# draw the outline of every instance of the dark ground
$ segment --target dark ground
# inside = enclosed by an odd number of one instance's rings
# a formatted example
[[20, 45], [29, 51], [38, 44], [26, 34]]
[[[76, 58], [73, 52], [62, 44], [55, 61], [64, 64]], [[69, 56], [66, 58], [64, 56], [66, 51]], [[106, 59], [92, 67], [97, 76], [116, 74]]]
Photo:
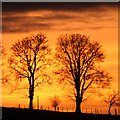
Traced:
[[1, 108], [2, 110], [2, 120], [14, 120], [12, 119], [16, 120], [20, 119], [22, 120], [26, 119], [27, 120], [28, 118], [32, 120], [32, 119], [35, 120], [120, 120], [120, 116], [110, 115], [93, 114], [78, 114], [71, 112], [56, 112], [52, 111], [38, 110], [21, 109], [17, 108], [6, 108], [5, 107]]

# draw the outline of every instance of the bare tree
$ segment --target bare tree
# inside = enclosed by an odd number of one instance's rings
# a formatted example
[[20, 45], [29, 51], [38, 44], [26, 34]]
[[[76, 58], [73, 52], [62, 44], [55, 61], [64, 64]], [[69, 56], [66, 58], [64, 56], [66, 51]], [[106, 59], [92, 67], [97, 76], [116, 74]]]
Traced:
[[51, 50], [48, 47], [47, 43], [46, 36], [42, 34], [38, 34], [36, 35], [32, 35], [29, 37], [24, 38], [23, 40], [19, 41], [11, 46], [11, 51], [12, 49], [11, 54], [8, 61], [9, 61], [10, 68], [15, 72], [16, 79], [14, 79], [18, 82], [21, 82], [23, 80], [27, 80], [29, 84], [29, 88], [28, 86], [29, 92], [29, 101], [30, 99], [29, 105], [29, 109], [33, 109], [33, 100], [34, 92], [35, 88], [42, 84], [46, 82], [50, 83], [50, 79], [48, 75], [46, 73], [45, 75], [44, 69], [48, 67], [49, 64], [50, 66], [50, 60], [47, 58], [50, 53]]
[[59, 97], [55, 95], [55, 96], [50, 98], [50, 100], [52, 107], [56, 108], [55, 109], [55, 112], [57, 107], [61, 102], [61, 101]]
[[110, 110], [112, 106], [113, 105], [117, 105], [118, 103], [118, 92], [112, 91], [114, 92], [110, 94], [107, 96], [108, 97], [104, 99], [104, 103], [105, 101], [109, 106], [108, 112], [110, 116], [111, 114]]
[[58, 78], [60, 83], [67, 83], [69, 86], [68, 90], [69, 89], [73, 89], [73, 91], [72, 92], [75, 98], [76, 104], [76, 112], [80, 112], [81, 114], [81, 107], [80, 107], [83, 100], [83, 97], [84, 93], [89, 91], [95, 88], [95, 89], [100, 87], [104, 88], [110, 85], [110, 80], [111, 78], [108, 73], [106, 73], [98, 67], [97, 66], [98, 63], [103, 61], [105, 57], [102, 50], [102, 46], [97, 42], [93, 42], [89, 40], [89, 37], [87, 37], [84, 35], [77, 34], [73, 34], [69, 35], [65, 34], [66, 35], [61, 35], [58, 39], [56, 50], [56, 54], [55, 56], [58, 61], [58, 71], [57, 71], [54, 73], [60, 77]]

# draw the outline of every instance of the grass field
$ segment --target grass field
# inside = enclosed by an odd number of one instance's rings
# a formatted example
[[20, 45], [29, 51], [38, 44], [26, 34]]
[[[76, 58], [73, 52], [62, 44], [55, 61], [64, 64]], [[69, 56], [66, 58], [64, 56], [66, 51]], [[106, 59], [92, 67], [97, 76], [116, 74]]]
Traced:
[[20, 120], [27, 119], [32, 119], [37, 120], [35, 119], [39, 120], [38, 119], [42, 120], [46, 119], [44, 120], [120, 120], [120, 116], [116, 115], [117, 116], [113, 115], [95, 114], [77, 114], [73, 112], [56, 112], [52, 111], [40, 110], [31, 110], [27, 109], [11, 108], [7, 108], [3, 107], [2, 110], [2, 120], [9, 120], [16, 119], [14, 120], [22, 119]]

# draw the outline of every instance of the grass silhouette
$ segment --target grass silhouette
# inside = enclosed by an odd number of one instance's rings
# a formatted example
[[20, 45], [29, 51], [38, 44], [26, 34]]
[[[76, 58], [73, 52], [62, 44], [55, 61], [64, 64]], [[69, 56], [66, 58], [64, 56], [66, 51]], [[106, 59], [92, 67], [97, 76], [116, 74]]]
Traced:
[[62, 120], [119, 120], [120, 118], [120, 116], [118, 115], [113, 115], [97, 114], [87, 114], [85, 113], [79, 114], [72, 112], [57, 112], [53, 111], [41, 110], [31, 110], [27, 109], [15, 108], [8, 108], [2, 107], [2, 120], [15, 119], [20, 119], [22, 120], [28, 118], [35, 119], [35, 118], [39, 119], [54, 120], [59, 120], [57, 119]]

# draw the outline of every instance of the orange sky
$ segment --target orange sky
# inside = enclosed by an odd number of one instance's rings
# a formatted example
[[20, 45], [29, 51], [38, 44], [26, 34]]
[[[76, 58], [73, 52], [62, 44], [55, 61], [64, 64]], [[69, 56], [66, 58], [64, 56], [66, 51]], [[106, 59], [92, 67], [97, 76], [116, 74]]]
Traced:
[[[103, 47], [104, 52], [106, 55], [105, 61], [101, 65], [101, 67], [111, 74], [110, 75], [113, 77], [112, 85], [112, 89], [117, 90], [118, 90], [118, 9], [115, 5], [117, 4], [113, 3], [100, 3], [102, 4], [94, 3], [95, 4], [89, 3], [68, 3], [53, 3], [47, 4], [49, 3], [35, 4], [30, 4], [22, 3], [19, 5], [14, 4], [10, 3], [6, 4], [4, 2], [3, 6], [2, 25], [3, 34], [2, 35], [2, 41], [5, 48], [8, 52], [9, 52], [11, 45], [18, 40], [20, 40], [25, 37], [29, 36], [31, 34], [36, 34], [40, 32], [43, 32], [47, 37], [49, 41], [49, 46], [52, 48], [53, 52], [56, 46], [57, 38], [60, 34], [73, 33], [78, 33], [83, 34], [90, 37], [91, 40], [99, 41], [99, 42]], [[74, 103], [69, 101], [69, 102], [64, 99], [63, 98], [65, 92], [59, 84], [55, 82], [52, 86], [44, 85], [41, 90], [36, 90], [35, 97], [34, 101], [36, 106], [36, 96], [40, 96], [40, 104], [43, 105], [49, 105], [50, 107], [49, 98], [50, 96], [54, 96], [55, 94], [61, 97], [62, 101], [61, 105], [71, 106], [71, 108], [74, 108]], [[28, 99], [26, 98], [21, 98], [24, 97], [23, 92], [16, 92], [10, 95], [9, 96], [9, 91], [8, 87], [4, 87], [3, 85], [2, 96], [2, 100], [3, 106], [16, 106], [19, 104], [23, 105], [28, 106]], [[100, 98], [96, 97], [96, 99], [92, 97], [90, 97], [88, 101], [91, 101], [89, 100], [96, 101], [93, 103], [98, 103], [102, 104]], [[87, 102], [82, 104], [84, 107]], [[54, 82], [56, 77], [53, 76]], [[93, 104], [89, 102], [88, 102], [89, 105]]]

